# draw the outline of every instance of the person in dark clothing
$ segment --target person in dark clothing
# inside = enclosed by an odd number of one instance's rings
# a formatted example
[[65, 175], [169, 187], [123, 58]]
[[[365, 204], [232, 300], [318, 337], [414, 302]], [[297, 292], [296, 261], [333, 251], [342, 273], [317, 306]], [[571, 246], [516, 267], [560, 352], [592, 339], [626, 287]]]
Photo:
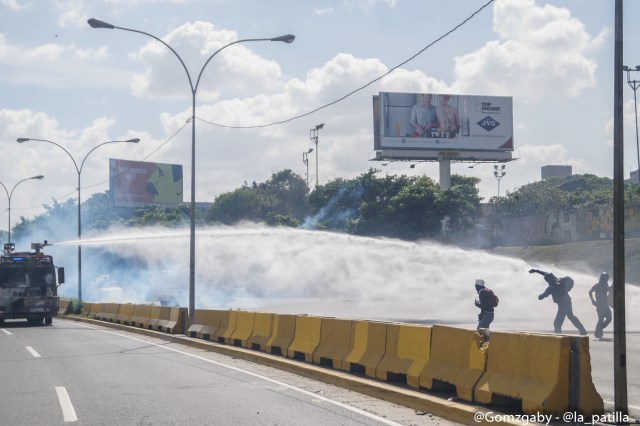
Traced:
[[538, 273], [544, 276], [544, 278], [548, 285], [547, 289], [543, 293], [538, 296], [539, 301], [551, 295], [558, 308], [557, 314], [554, 320], [554, 333], [562, 333], [562, 324], [567, 317], [578, 330], [581, 335], [587, 335], [588, 333], [578, 318], [573, 314], [571, 298], [568, 293], [567, 285], [574, 282], [570, 277], [565, 277], [558, 279], [554, 274], [535, 269], [531, 269], [528, 273]]
[[603, 330], [609, 325], [612, 320], [612, 313], [608, 303], [608, 295], [611, 290], [608, 283], [609, 276], [606, 272], [602, 272], [597, 283], [589, 290], [589, 296], [593, 304], [596, 308], [598, 319], [594, 334], [596, 338], [603, 338]]
[[475, 286], [478, 296], [475, 301], [475, 306], [481, 309], [481, 311], [478, 316], [478, 324], [477, 329], [488, 329], [490, 325], [494, 318], [494, 308], [491, 304], [489, 298], [491, 297], [490, 293], [487, 288], [486, 289], [484, 280], [480, 279], [476, 279]]

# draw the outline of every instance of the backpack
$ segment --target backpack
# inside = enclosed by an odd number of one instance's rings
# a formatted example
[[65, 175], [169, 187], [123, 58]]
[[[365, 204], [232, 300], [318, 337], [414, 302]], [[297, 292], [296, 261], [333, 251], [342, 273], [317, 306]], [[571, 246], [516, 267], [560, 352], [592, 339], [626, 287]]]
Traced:
[[573, 279], [567, 276], [568, 277], [565, 277], [561, 278], [560, 282], [563, 286], [565, 291], [567, 292], [571, 291], [574, 285], [574, 283]]
[[488, 300], [489, 305], [494, 308], [498, 306], [499, 302], [499, 298], [498, 297], [493, 291], [488, 288], [485, 288], [484, 290], [488, 296], [487, 300]]

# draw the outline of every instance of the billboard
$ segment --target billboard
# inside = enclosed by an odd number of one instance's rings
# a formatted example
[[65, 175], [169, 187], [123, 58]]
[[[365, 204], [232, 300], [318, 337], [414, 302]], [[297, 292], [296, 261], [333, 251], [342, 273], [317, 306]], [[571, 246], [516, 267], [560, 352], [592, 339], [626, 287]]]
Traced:
[[109, 159], [109, 166], [110, 185], [109, 192], [113, 205], [117, 207], [137, 207], [152, 203], [168, 205], [175, 205], [183, 202], [183, 180], [182, 165], [134, 161], [115, 159]]
[[[498, 152], [513, 151], [513, 118], [511, 97], [437, 94], [433, 93], [407, 93], [381, 92], [378, 97], [374, 97], [374, 125], [380, 128], [374, 130], [374, 135], [380, 138], [374, 142], [374, 149], [383, 150], [438, 151], [442, 152], [453, 151], [472, 151], [476, 152], [489, 151]], [[379, 119], [375, 120], [376, 109], [379, 109]]]

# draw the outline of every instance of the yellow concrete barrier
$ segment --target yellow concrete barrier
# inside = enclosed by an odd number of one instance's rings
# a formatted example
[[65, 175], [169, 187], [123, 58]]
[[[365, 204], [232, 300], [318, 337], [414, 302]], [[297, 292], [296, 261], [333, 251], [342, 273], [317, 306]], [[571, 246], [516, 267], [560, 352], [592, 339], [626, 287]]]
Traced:
[[295, 334], [294, 338], [287, 350], [287, 356], [290, 358], [305, 360], [307, 362], [312, 362], [312, 357], [314, 352], [318, 346], [320, 341], [321, 319], [320, 317], [298, 315], [296, 319]]
[[395, 324], [391, 323], [387, 325], [387, 333], [385, 354], [376, 368], [376, 377], [381, 380], [388, 381], [395, 381], [405, 379], [408, 385], [415, 388], [419, 388], [419, 377], [429, 358], [430, 348], [431, 327], [427, 326], [404, 324]]
[[152, 314], [152, 320], [147, 325], [148, 328], [155, 331], [162, 331], [163, 328], [169, 320], [170, 311], [171, 307], [167, 306], [160, 306], [158, 311], [158, 317], [154, 319]]
[[161, 331], [171, 334], [179, 334], [186, 333], [186, 331], [189, 327], [188, 314], [187, 308], [179, 307], [171, 307], [168, 321], [163, 327]]
[[237, 311], [229, 310], [221, 311], [220, 320], [220, 325], [214, 334], [211, 335], [211, 340], [220, 343], [224, 343], [226, 338], [227, 340], [236, 328]]
[[157, 325], [161, 319], [164, 311], [166, 311], [168, 316], [169, 308], [157, 305], [152, 305], [150, 309], [149, 320], [145, 324], [145, 328], [151, 330], [157, 330]]
[[253, 329], [252, 333], [243, 345], [245, 347], [256, 350], [264, 351], [267, 352], [265, 346], [272, 334], [273, 330], [274, 314], [270, 313], [263, 313], [257, 312], [255, 315]]
[[59, 299], [58, 314], [58, 315], [62, 315], [66, 314], [70, 304], [70, 301], [66, 299]]
[[486, 350], [483, 350], [484, 339], [474, 330], [465, 329], [439, 325], [433, 325], [431, 333], [431, 343], [429, 359], [419, 378], [420, 386], [430, 390], [445, 390], [451, 387], [455, 387], [457, 396], [466, 401], [473, 402], [473, 391], [477, 382], [484, 372], [486, 364]]
[[85, 302], [84, 304], [83, 302], [81, 314], [87, 316], [88, 316], [91, 314], [94, 303], [89, 302]]
[[383, 357], [385, 353], [385, 349], [387, 328], [387, 323], [382, 322], [362, 321], [354, 321], [350, 346], [351, 348], [342, 361], [341, 369], [352, 372], [364, 372], [368, 377], [376, 378], [376, 368]]
[[140, 304], [136, 304], [134, 310], [134, 315], [131, 320], [131, 326], [137, 327], [146, 328], [146, 322], [149, 320], [151, 305]]
[[131, 324], [131, 320], [134, 315], [135, 311], [135, 304], [120, 304], [117, 315], [114, 322], [120, 324], [129, 325]]
[[341, 369], [343, 359], [350, 349], [353, 321], [352, 320], [331, 318], [321, 318], [320, 339], [318, 346], [313, 353], [312, 358], [314, 363], [322, 365], [329, 365], [336, 369]]
[[233, 331], [229, 336], [224, 338], [226, 343], [236, 346], [247, 347], [247, 340], [252, 334], [254, 326], [255, 312], [237, 311], [236, 325]]
[[111, 303], [102, 303], [101, 310], [100, 312], [96, 314], [96, 318], [103, 321], [114, 322], [116, 316], [118, 312], [119, 304]]
[[[592, 381], [591, 368], [591, 362], [589, 348], [589, 339], [586, 337], [572, 337], [572, 351], [577, 353], [577, 358], [578, 366], [573, 366], [576, 370], [578, 382], [573, 389], [577, 391], [578, 395], [577, 401], [572, 401], [571, 396], [569, 402], [569, 410], [574, 410], [579, 412], [586, 416], [599, 415], [604, 413], [604, 403], [601, 396], [598, 393]], [[570, 382], [570, 386], [575, 384]], [[572, 389], [569, 390], [571, 395]]]
[[206, 314], [205, 325], [197, 337], [207, 340], [211, 340], [211, 336], [215, 334], [219, 327], [220, 326], [221, 316], [225, 311], [219, 310], [208, 310]]
[[569, 408], [569, 365], [571, 349], [571, 342], [569, 336], [498, 332], [492, 332], [488, 352], [487, 369], [476, 385], [475, 398], [477, 402], [490, 404], [501, 396], [521, 401], [523, 412], [528, 414], [541, 413], [561, 416]]
[[297, 315], [281, 314], [274, 314], [273, 319], [272, 333], [262, 349], [267, 353], [279, 355], [286, 355], [289, 347], [295, 336]]
[[190, 337], [197, 337], [202, 338], [202, 331], [205, 327], [207, 323], [207, 316], [208, 310], [196, 309], [193, 316], [193, 321], [190, 325], [187, 331], [187, 335]]

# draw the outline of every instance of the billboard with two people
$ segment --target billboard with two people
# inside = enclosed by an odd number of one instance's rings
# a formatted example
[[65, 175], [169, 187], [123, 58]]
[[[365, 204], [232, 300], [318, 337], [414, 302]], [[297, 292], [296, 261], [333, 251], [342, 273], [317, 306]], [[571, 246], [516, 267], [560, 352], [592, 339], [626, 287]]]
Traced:
[[380, 130], [380, 149], [416, 149], [439, 150], [446, 149], [484, 151], [513, 151], [513, 118], [511, 97], [460, 95], [425, 93], [405, 93], [381, 92], [379, 96]]

